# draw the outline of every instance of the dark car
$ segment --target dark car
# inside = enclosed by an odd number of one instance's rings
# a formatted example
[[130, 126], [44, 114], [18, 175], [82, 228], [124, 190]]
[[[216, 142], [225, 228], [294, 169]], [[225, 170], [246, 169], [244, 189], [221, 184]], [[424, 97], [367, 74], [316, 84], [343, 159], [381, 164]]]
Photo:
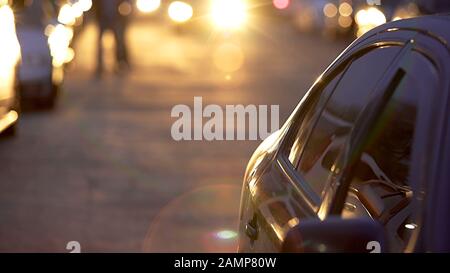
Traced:
[[417, 18], [392, 22], [376, 28], [359, 38], [341, 54], [314, 84], [282, 128], [263, 142], [251, 158], [245, 174], [241, 202], [239, 252], [358, 252], [362, 251], [389, 252], [450, 252], [450, 125], [450, 15]]

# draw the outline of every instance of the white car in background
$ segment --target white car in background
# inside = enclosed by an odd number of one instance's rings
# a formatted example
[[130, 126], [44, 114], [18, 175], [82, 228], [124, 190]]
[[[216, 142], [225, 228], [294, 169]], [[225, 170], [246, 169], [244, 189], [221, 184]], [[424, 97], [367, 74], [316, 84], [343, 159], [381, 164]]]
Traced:
[[21, 102], [26, 105], [31, 104], [40, 108], [50, 109], [54, 107], [59, 92], [59, 88], [62, 82], [62, 71], [55, 70], [53, 58], [51, 54], [48, 37], [45, 34], [46, 22], [44, 22], [44, 18], [48, 17], [45, 10], [46, 3], [42, 0], [36, 0], [22, 6], [14, 7], [17, 15], [21, 17], [16, 23], [16, 29], [17, 35], [21, 48], [22, 61], [19, 67], [18, 76], [18, 89], [20, 94]]
[[18, 38], [21, 45], [22, 59], [19, 69], [19, 82], [18, 86], [22, 102], [31, 102], [41, 107], [48, 108], [53, 108], [55, 103], [58, 92], [58, 85], [53, 82], [53, 70], [52, 59], [47, 41], [47, 38], [42, 29], [27, 27], [19, 27], [17, 31]]

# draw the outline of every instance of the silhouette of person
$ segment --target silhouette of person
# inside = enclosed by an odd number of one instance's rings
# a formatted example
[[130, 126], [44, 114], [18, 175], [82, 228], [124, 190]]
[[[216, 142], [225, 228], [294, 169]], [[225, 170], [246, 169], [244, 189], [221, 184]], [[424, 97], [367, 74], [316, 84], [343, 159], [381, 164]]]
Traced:
[[93, 7], [97, 20], [99, 32], [98, 35], [98, 42], [97, 61], [96, 76], [100, 78], [104, 71], [104, 49], [102, 43], [102, 38], [106, 31], [110, 30], [113, 34], [115, 43], [116, 72], [120, 72], [129, 69], [129, 62], [125, 36], [128, 22], [129, 19], [127, 15], [122, 15], [119, 11], [120, 4], [130, 4], [128, 0], [93, 0]]
[[19, 25], [24, 25], [29, 26], [40, 27], [44, 28], [48, 22], [52, 17], [56, 16], [57, 8], [57, 3], [53, 0], [50, 1], [46, 0], [15, 0], [11, 2], [15, 11], [18, 20], [16, 20]]

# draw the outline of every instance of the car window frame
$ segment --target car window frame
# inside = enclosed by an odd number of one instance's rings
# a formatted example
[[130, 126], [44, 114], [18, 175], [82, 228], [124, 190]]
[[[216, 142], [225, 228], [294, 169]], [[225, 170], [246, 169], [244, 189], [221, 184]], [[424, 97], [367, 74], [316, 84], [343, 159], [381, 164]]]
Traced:
[[[322, 204], [321, 211], [328, 216], [329, 214], [334, 215], [340, 215], [344, 206], [347, 195], [350, 185], [349, 172], [351, 172], [348, 160], [352, 158], [359, 158], [362, 154], [359, 148], [356, 155], [350, 155], [353, 147], [357, 147], [361, 142], [365, 141], [367, 134], [367, 128], [371, 128], [376, 121], [380, 111], [385, 107], [372, 109], [376, 103], [386, 104], [389, 100], [385, 99], [386, 92], [389, 92], [388, 87], [394, 79], [401, 67], [401, 62], [407, 54], [411, 48], [411, 41], [406, 41], [401, 51], [382, 77], [371, 95], [370, 103], [367, 103], [365, 107], [361, 112], [357, 119], [347, 143], [346, 142], [344, 154], [340, 154], [340, 159], [344, 161], [342, 171], [336, 180], [335, 185], [329, 185], [326, 194], [329, 197], [325, 198], [330, 202], [329, 207], [323, 207], [328, 204]], [[368, 115], [372, 115], [372, 119], [367, 120]]]
[[[411, 190], [415, 193], [410, 205], [415, 208], [411, 213], [411, 218], [418, 227], [413, 232], [403, 246], [402, 251], [409, 252], [415, 251], [416, 247], [421, 247], [425, 246], [417, 242], [421, 239], [428, 245], [429, 239], [423, 239], [423, 225], [429, 224], [424, 214], [431, 215], [436, 209], [435, 204], [437, 197], [441, 191], [436, 191], [436, 183], [437, 179], [430, 178], [440, 171], [436, 166], [442, 166], [437, 158], [443, 151], [439, 149], [440, 145], [435, 144], [441, 142], [446, 127], [449, 122], [445, 123], [446, 117], [445, 115], [447, 106], [443, 105], [449, 101], [450, 95], [446, 90], [450, 92], [450, 81], [447, 77], [450, 67], [442, 63], [438, 53], [427, 50], [428, 45], [433, 42], [431, 38], [424, 35], [420, 34], [422, 41], [415, 40], [410, 52], [418, 54], [428, 60], [431, 65], [435, 68], [437, 75], [437, 87], [436, 94], [443, 93], [443, 99], [439, 102], [438, 95], [429, 97], [427, 92], [422, 92], [419, 96], [418, 105], [419, 111], [418, 111], [415, 130], [413, 138], [413, 147], [416, 147], [411, 152], [410, 166], [409, 175], [411, 178], [410, 184]], [[442, 44], [438, 47], [434, 46], [434, 50], [443, 52]], [[440, 120], [436, 122], [445, 126], [432, 125], [432, 120]], [[450, 54], [450, 48], [446, 47], [447, 55]], [[434, 110], [433, 105], [439, 107], [439, 111]], [[424, 158], [423, 154], [432, 155]], [[419, 250], [424, 252], [427, 248]], [[428, 39], [426, 44], [423, 39]], [[429, 226], [424, 228], [429, 231]], [[415, 166], [421, 166], [421, 168], [413, 167]], [[439, 227], [438, 223], [434, 228]]]
[[[422, 54], [436, 67], [439, 77], [439, 89], [436, 96], [420, 96], [424, 99], [418, 103], [422, 109], [417, 118], [414, 147], [419, 147], [412, 151], [410, 173], [412, 178], [410, 182], [412, 189], [420, 193], [418, 197], [413, 199], [414, 206], [419, 206], [418, 212], [412, 212], [420, 217], [418, 221], [419, 227], [413, 235], [403, 251], [408, 252], [421, 251], [419, 252], [434, 251], [440, 248], [432, 243], [433, 239], [438, 236], [449, 238], [447, 230], [442, 234], [435, 235], [442, 230], [441, 226], [425, 227], [424, 233], [422, 225], [432, 225], [429, 218], [424, 215], [435, 213], [441, 216], [447, 215], [448, 209], [443, 209], [437, 213], [435, 197], [441, 193], [434, 184], [441, 178], [439, 174], [446, 172], [438, 167], [446, 165], [441, 160], [445, 152], [437, 143], [441, 143], [445, 134], [445, 129], [448, 125], [448, 115], [450, 107], [450, 78], [446, 77], [450, 74], [450, 65], [443, 60], [450, 55], [450, 46], [438, 36], [427, 32], [419, 32], [415, 29], [399, 28], [391, 28], [381, 32], [383, 36], [373, 39], [384, 40], [396, 40], [405, 44], [408, 39], [415, 39], [413, 50]], [[322, 203], [319, 213], [319, 218], [324, 219], [330, 216], [336, 216], [331, 212], [334, 201], [332, 197]], [[418, 169], [412, 166], [421, 166]], [[344, 190], [348, 192], [348, 187]], [[425, 152], [428, 156], [424, 157]]]
[[[364, 45], [360, 46], [355, 50], [347, 55], [343, 55], [334, 62], [329, 67], [316, 81], [303, 98], [293, 114], [289, 119], [286, 133], [276, 157], [277, 164], [287, 179], [300, 195], [316, 213], [320, 213], [321, 208], [324, 201], [321, 196], [317, 195], [308, 183], [303, 179], [289, 159], [289, 152], [293, 145], [299, 129], [302, 123], [298, 121], [310, 110], [309, 107], [321, 98], [323, 90], [326, 88], [326, 84], [334, 80], [336, 76], [343, 72], [339, 81], [341, 80], [347, 70], [351, 65], [352, 61], [373, 50], [388, 46], [395, 46], [404, 47], [405, 43], [396, 39], [391, 41], [374, 41]], [[326, 105], [326, 102], [317, 109], [313, 119], [314, 125], [318, 120]], [[401, 51], [394, 57], [393, 61], [396, 59]], [[329, 185], [323, 190], [326, 192]], [[386, 73], [389, 68], [388, 68], [382, 73]], [[330, 97], [333, 93], [332, 91], [329, 95]], [[337, 83], [333, 90], [337, 87]], [[325, 101], [328, 101], [329, 96]]]
[[[421, 46], [422, 44], [414, 39], [408, 42], [410, 47], [405, 46], [405, 50], [403, 55], [399, 61], [389, 69], [393, 71], [401, 69], [402, 63], [409, 53], [415, 52], [422, 55], [424, 57], [435, 67], [439, 75], [439, 81], [442, 81], [443, 77], [441, 69], [437, 61], [436, 57], [425, 50]], [[345, 198], [333, 198], [332, 204], [327, 214], [336, 215], [340, 215], [345, 204]], [[346, 182], [341, 180], [336, 183], [340, 186], [335, 190], [342, 193], [345, 192], [347, 197], [350, 186], [347, 182], [352, 180], [349, 177]], [[417, 119], [421, 118], [421, 116], [426, 115], [422, 112], [430, 112], [429, 107], [426, 106], [427, 100], [420, 100], [418, 103], [418, 107], [423, 108], [418, 113]], [[420, 133], [424, 136], [426, 135], [419, 129], [424, 127], [423, 120], [419, 126], [419, 121], [417, 121], [414, 136], [414, 143], [417, 143], [416, 139]], [[417, 159], [418, 148], [417, 148], [412, 151], [411, 160], [411, 166], [413, 166], [413, 159], [415, 163]], [[417, 187], [416, 183], [412, 180], [418, 181], [412, 176], [411, 186], [413, 190], [419, 191], [425, 187]], [[374, 121], [366, 122], [366, 126], [372, 127], [377, 118]], [[382, 95], [383, 90], [377, 90], [378, 96]], [[389, 82], [392, 77], [383, 79], [385, 82]], [[362, 141], [366, 140], [369, 133], [366, 133]], [[410, 175], [415, 171], [413, 167], [410, 168]], [[352, 177], [352, 175], [343, 175], [345, 176]], [[439, 87], [442, 83], [438, 82]], [[334, 196], [338, 195], [337, 192]]]
[[[298, 135], [298, 132], [303, 124], [304, 120], [311, 109], [311, 107], [316, 107], [311, 120], [312, 125], [309, 132], [307, 132], [306, 140], [307, 142], [311, 134], [311, 130], [313, 130], [323, 111], [329, 99], [334, 92], [336, 88], [347, 71], [351, 64], [353, 59], [352, 59], [333, 71], [333, 73], [328, 76], [327, 82], [320, 82], [320, 84], [314, 92], [317, 93], [310, 98], [309, 97], [308, 105], [304, 107], [302, 115], [303, 116], [301, 122], [295, 122], [295, 128], [292, 128], [292, 133], [289, 145], [285, 145], [286, 149], [285, 154], [289, 159], [290, 155], [290, 151], [294, 144]], [[301, 156], [304, 153], [303, 148], [299, 156], [296, 158], [295, 163], [291, 162], [295, 169], [297, 169]], [[328, 86], [327, 84], [331, 84], [335, 80], [337, 80], [332, 89], [328, 90], [329, 94], [323, 94]], [[321, 99], [326, 95], [326, 96], [321, 102]]]

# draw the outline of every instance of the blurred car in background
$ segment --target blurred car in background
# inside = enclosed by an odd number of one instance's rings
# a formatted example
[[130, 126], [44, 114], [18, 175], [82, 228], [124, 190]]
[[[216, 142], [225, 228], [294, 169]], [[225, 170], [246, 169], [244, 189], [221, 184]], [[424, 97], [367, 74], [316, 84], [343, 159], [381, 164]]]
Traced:
[[341, 0], [336, 0], [332, 1], [328, 1], [324, 6], [322, 11], [324, 15], [325, 21], [324, 26], [325, 26], [324, 33], [333, 37], [339, 36], [348, 35], [352, 33], [353, 21], [353, 7], [351, 1]]
[[75, 54], [71, 46], [74, 35], [74, 28], [81, 24], [83, 13], [91, 8], [92, 4], [92, 0], [62, 1], [55, 1], [36, 0], [32, 1], [14, 1], [14, 10], [20, 19], [16, 24], [18, 40], [21, 46], [22, 56], [22, 61], [19, 68], [19, 81], [18, 86], [22, 103], [31, 104], [43, 108], [50, 109], [54, 108], [63, 82], [64, 74], [64, 66], [72, 60]]
[[214, 32], [215, 33], [219, 32], [228, 33], [238, 31], [244, 27], [249, 16], [250, 9], [256, 9], [260, 7], [262, 3], [257, 0], [168, 0], [164, 1], [160, 0], [136, 0], [135, 4], [138, 11], [139, 17], [147, 16], [157, 18], [161, 18], [166, 21], [180, 33], [187, 31], [196, 31], [208, 33]]
[[358, 39], [340, 55], [309, 90], [282, 128], [264, 141], [250, 159], [244, 178], [240, 209], [239, 252], [368, 252], [372, 250], [384, 252], [450, 252], [449, 218], [450, 208], [450, 174], [448, 166], [450, 161], [450, 127], [448, 121], [450, 113], [450, 48], [450, 15], [436, 15], [396, 21], [375, 28]]
[[249, 0], [211, 0], [207, 1], [201, 0], [186, 0], [182, 1], [168, 1], [166, 5], [168, 17], [175, 26], [179, 28], [194, 28], [198, 30], [206, 30], [208, 33], [213, 32], [226, 32], [226, 33], [239, 30], [245, 25], [248, 15], [249, 4], [253, 2]]
[[[390, 21], [412, 18], [425, 14], [429, 14], [450, 11], [450, 1], [442, 0], [400, 0], [380, 1], [379, 6], [375, 0], [291, 0], [285, 8], [283, 5], [283, 15], [291, 17], [295, 26], [303, 32], [321, 33], [328, 37], [351, 36], [359, 37], [368, 31], [380, 25]], [[280, 0], [283, 4], [286, 0]]]
[[52, 58], [45, 34], [41, 29], [27, 27], [22, 29], [22, 27], [18, 29], [18, 36], [22, 51], [22, 61], [19, 68], [19, 84], [18, 86], [22, 102], [26, 103], [31, 102], [41, 107], [48, 108], [53, 108], [58, 94], [59, 85], [53, 81], [53, 71]]
[[386, 22], [417, 17], [421, 15], [422, 13], [420, 9], [419, 1], [403, 0], [398, 0], [382, 1], [380, 5], [370, 5], [366, 3], [372, 3], [371, 1], [359, 0], [353, 2], [356, 10], [355, 15], [355, 21], [356, 23], [355, 34], [358, 38], [368, 31]]
[[177, 31], [182, 32], [190, 28], [192, 22], [193, 16], [198, 16], [201, 12], [203, 4], [209, 1], [187, 0], [174, 0], [170, 1], [158, 0], [136, 0], [135, 5], [138, 11], [138, 15], [143, 16], [149, 16], [165, 20], [177, 30]]
[[14, 14], [7, 1], [0, 1], [0, 131], [1, 135], [11, 136], [15, 135], [19, 114], [20, 105], [18, 95], [16, 91], [17, 77], [17, 67], [20, 60], [20, 46], [16, 35]]
[[45, 108], [53, 108], [58, 93], [59, 85], [53, 81], [53, 60], [47, 38], [45, 34], [45, 25], [44, 21], [47, 16], [49, 1], [38, 0], [34, 1], [14, 1], [14, 10], [17, 17], [21, 19], [16, 22], [17, 37], [21, 46], [22, 60], [18, 72], [18, 89], [20, 94], [21, 102], [26, 104], [31, 103], [34, 105]]
[[413, 2], [408, 2], [410, 3], [405, 2], [405, 3], [399, 5], [395, 8], [394, 13], [392, 16], [393, 21], [397, 20], [406, 19], [417, 17], [421, 15], [421, 12], [418, 5], [417, 4]]
[[353, 7], [351, 1], [341, 0], [298, 0], [293, 1], [290, 8], [294, 24], [297, 28], [303, 32], [316, 32], [318, 31], [326, 36], [331, 37], [345, 36], [351, 34], [354, 22], [353, 19]]

